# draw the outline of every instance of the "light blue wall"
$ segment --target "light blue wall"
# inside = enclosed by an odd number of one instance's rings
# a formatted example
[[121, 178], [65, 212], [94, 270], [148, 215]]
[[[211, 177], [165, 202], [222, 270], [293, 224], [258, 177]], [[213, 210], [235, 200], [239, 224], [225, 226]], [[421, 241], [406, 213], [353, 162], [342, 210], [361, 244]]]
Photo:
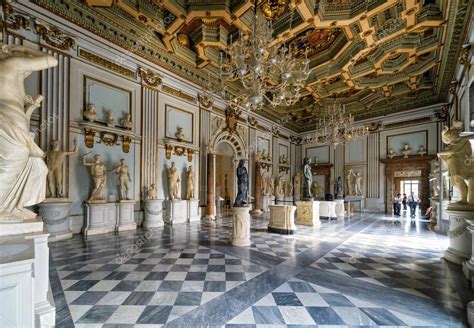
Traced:
[[[411, 155], [415, 155], [418, 150], [420, 146], [424, 146], [426, 151], [427, 147], [427, 134], [424, 130], [419, 132], [409, 133], [405, 134], [388, 136], [387, 141], [388, 144], [387, 151], [391, 148], [399, 155], [401, 155], [401, 150], [405, 144], [409, 144], [412, 149]], [[435, 142], [435, 140], [432, 141]]]

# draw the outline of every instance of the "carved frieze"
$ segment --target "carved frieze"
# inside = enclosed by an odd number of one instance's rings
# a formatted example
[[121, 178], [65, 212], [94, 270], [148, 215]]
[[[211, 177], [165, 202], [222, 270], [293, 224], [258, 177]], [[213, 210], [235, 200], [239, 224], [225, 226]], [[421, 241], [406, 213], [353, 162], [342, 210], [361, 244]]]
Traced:
[[151, 70], [148, 70], [143, 68], [139, 68], [139, 73], [142, 80], [147, 86], [154, 87], [158, 87], [162, 82], [162, 80], [160, 76], [156, 73]]
[[75, 47], [76, 43], [75, 39], [61, 31], [60, 29], [55, 26], [49, 25], [35, 18], [34, 23], [34, 28], [36, 33], [40, 35], [43, 40], [49, 45], [62, 50], [67, 51]]
[[117, 73], [133, 79], [136, 77], [136, 73], [133, 71], [129, 69], [115, 63], [104, 58], [87, 51], [83, 49], [79, 49], [79, 56], [91, 62], [101, 66]]

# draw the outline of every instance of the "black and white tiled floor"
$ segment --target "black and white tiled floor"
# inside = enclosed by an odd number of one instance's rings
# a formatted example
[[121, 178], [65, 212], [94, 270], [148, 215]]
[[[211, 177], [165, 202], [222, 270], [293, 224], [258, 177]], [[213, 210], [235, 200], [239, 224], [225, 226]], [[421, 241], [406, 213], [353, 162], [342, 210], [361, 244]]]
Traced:
[[266, 218], [252, 218], [251, 246], [247, 248], [232, 247], [228, 242], [232, 224], [230, 218], [218, 219], [216, 223], [198, 222], [161, 228], [150, 232], [142, 231], [94, 236], [85, 241], [79, 234], [70, 240], [50, 244], [51, 254], [50, 278], [57, 309], [57, 327], [317, 327], [365, 327], [372, 326], [395, 327], [463, 327], [465, 323], [465, 304], [474, 298], [466, 283], [459, 278], [459, 267], [448, 264], [442, 260], [442, 251], [447, 245], [447, 238], [424, 229], [422, 223], [409, 221], [395, 222], [389, 217], [378, 214], [366, 214], [340, 220], [324, 221], [320, 227], [298, 226], [298, 233], [291, 236], [266, 233]]

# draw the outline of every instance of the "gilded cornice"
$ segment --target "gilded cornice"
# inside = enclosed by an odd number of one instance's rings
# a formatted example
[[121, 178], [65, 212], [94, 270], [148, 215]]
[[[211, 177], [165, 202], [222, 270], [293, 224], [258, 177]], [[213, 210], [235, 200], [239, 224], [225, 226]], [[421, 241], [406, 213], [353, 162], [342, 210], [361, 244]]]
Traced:
[[191, 103], [196, 104], [196, 97], [190, 95], [180, 90], [174, 88], [165, 84], [163, 84], [161, 89], [162, 91], [171, 95], [179, 98]]
[[79, 49], [79, 56], [91, 62], [124, 76], [134, 79], [136, 78], [136, 74], [134, 71], [124, 67], [106, 59], [83, 49]]

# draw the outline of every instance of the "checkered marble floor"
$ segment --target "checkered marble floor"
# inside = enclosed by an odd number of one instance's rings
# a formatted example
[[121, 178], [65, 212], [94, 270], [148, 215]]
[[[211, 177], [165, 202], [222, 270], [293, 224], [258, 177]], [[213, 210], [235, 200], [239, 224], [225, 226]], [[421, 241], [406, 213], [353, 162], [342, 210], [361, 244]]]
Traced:
[[[65, 241], [50, 243], [51, 257], [51, 281], [58, 309], [57, 327], [221, 327], [365, 327], [369, 326], [426, 327], [437, 327], [436, 320], [396, 306], [382, 306], [378, 300], [401, 296], [395, 293], [402, 292], [404, 301], [422, 309], [432, 302], [442, 303], [441, 326], [463, 327], [466, 298], [458, 293], [455, 278], [441, 258], [447, 237], [409, 225], [396, 225], [383, 215], [371, 215], [322, 222], [320, 227], [299, 226], [296, 235], [282, 235], [265, 232], [269, 220], [264, 217], [252, 217], [251, 246], [247, 248], [232, 247], [228, 242], [232, 229], [231, 217], [220, 218], [215, 223], [201, 222], [163, 227], [150, 232], [141, 230], [91, 237], [86, 240], [79, 235]], [[330, 288], [304, 274], [316, 269], [327, 277], [342, 279], [341, 286]], [[353, 284], [364, 290], [365, 286], [383, 288], [381, 293], [368, 299], [355, 290]]]

